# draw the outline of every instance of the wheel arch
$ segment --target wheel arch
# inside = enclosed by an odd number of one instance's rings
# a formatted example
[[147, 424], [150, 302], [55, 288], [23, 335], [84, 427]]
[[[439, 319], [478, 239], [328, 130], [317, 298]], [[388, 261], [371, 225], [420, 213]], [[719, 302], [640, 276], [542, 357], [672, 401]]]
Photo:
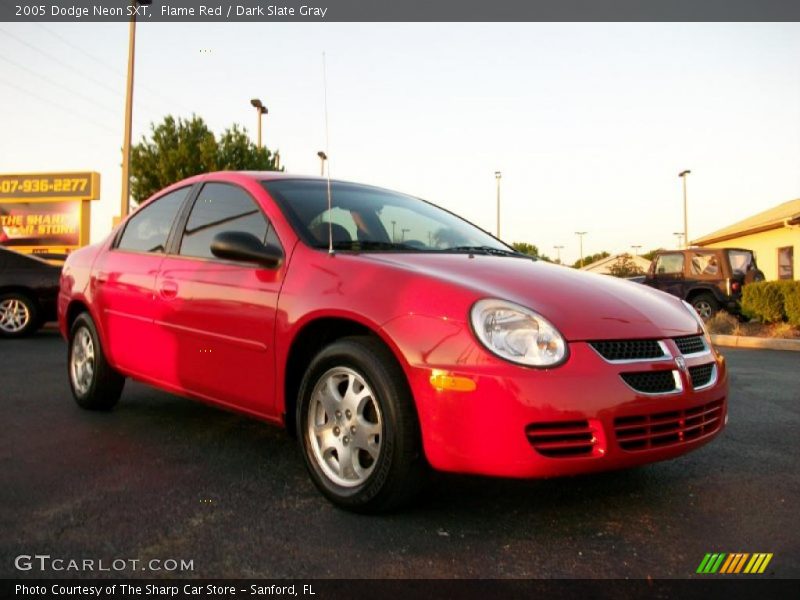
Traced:
[[33, 289], [20, 285], [9, 285], [0, 287], [0, 295], [11, 294], [18, 294], [23, 295], [29, 299], [35, 304], [37, 309], [41, 308], [37, 295]]
[[65, 318], [66, 330], [68, 335], [74, 322], [82, 312], [86, 312], [92, 315], [87, 303], [80, 299], [71, 299], [65, 312]]
[[715, 286], [701, 286], [699, 287], [694, 287], [689, 290], [685, 297], [686, 302], [691, 303], [697, 296], [705, 294], [709, 294], [715, 298], [718, 302], [722, 302], [723, 300], [719, 291]]
[[376, 327], [366, 324], [362, 321], [346, 316], [319, 316], [304, 323], [293, 337], [286, 356], [284, 372], [283, 387], [280, 393], [283, 401], [283, 414], [285, 427], [291, 435], [295, 434], [297, 398], [301, 382], [307, 366], [316, 354], [326, 346], [339, 339], [355, 336], [365, 336], [375, 339], [385, 346], [392, 354], [403, 372], [406, 383], [410, 388], [405, 362], [397, 347]]

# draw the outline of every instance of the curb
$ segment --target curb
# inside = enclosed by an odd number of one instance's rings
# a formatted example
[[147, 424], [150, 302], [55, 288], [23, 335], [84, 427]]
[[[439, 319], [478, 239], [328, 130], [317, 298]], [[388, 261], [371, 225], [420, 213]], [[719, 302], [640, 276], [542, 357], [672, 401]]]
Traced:
[[744, 348], [759, 349], [766, 349], [792, 351], [800, 351], [800, 339], [783, 339], [743, 336], [712, 334], [711, 337], [712, 343], [716, 346]]

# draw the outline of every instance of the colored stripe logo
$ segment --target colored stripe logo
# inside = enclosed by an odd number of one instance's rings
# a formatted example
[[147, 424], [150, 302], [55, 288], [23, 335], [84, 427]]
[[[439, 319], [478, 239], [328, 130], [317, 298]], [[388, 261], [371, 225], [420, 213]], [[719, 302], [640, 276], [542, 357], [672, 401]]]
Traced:
[[707, 553], [697, 569], [696, 573], [703, 574], [759, 574], [764, 573], [767, 566], [773, 557], [773, 553]]

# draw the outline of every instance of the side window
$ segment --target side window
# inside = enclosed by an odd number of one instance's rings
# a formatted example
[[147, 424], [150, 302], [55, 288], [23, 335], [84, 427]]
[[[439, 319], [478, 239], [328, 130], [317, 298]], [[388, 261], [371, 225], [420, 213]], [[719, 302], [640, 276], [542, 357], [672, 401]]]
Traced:
[[168, 236], [175, 218], [190, 190], [191, 185], [162, 196], [136, 212], [129, 220], [122, 235], [117, 244], [117, 249], [143, 252], [164, 253]]
[[794, 257], [793, 246], [778, 248], [778, 278], [791, 280], [794, 279]]
[[270, 228], [268, 222], [260, 209], [249, 195], [243, 190], [233, 185], [217, 183], [207, 183], [203, 187], [193, 206], [181, 242], [180, 255], [204, 258], [213, 258], [210, 248], [214, 236], [221, 232], [232, 231], [241, 231], [250, 233], [263, 242], [277, 243], [274, 236], [268, 240], [267, 235]]
[[673, 253], [671, 254], [663, 254], [658, 257], [655, 267], [655, 275], [683, 273], [684, 256], [680, 253]]
[[690, 265], [691, 275], [699, 277], [708, 277], [712, 278], [720, 276], [719, 264], [716, 255], [712, 253], [695, 252], [691, 254]]

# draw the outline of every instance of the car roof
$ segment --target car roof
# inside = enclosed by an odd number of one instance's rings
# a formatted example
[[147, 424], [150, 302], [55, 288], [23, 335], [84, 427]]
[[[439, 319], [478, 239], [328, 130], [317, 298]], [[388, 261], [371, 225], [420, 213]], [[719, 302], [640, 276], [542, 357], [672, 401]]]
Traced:
[[39, 257], [32, 254], [23, 253], [4, 246], [0, 245], [0, 252], [5, 252], [27, 259], [43, 264], [50, 266], [53, 266], [45, 260]]

